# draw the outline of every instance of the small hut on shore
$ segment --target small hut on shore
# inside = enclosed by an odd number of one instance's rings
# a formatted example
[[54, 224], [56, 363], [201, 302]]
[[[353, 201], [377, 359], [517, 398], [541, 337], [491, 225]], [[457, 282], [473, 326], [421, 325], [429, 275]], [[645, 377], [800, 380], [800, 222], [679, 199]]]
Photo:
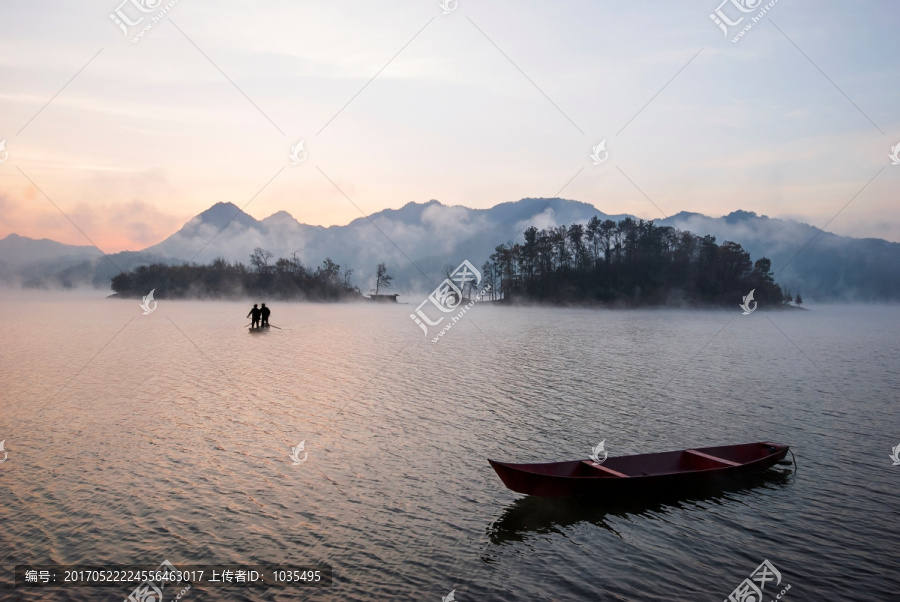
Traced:
[[374, 294], [374, 293], [364, 297], [365, 299], [376, 302], [393, 303], [397, 303], [397, 298], [400, 294]]

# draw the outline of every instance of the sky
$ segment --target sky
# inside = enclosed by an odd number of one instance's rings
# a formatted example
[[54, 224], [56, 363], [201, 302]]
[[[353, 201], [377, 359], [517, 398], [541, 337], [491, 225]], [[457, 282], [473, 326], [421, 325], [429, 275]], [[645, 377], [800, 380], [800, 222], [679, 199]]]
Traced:
[[[105, 252], [141, 249], [161, 241], [215, 202], [232, 202], [260, 220], [282, 209], [307, 224], [340, 225], [380, 210], [436, 199], [445, 204], [482, 208], [527, 197], [562, 197], [590, 203], [605, 213], [655, 219], [686, 210], [719, 217], [738, 209], [803, 221], [839, 234], [900, 241], [899, 167], [888, 157], [900, 140], [900, 14], [895, 1], [741, 0], [513, 2], [457, 0], [361, 2], [141, 0], [6, 2], [0, 5], [0, 121], [0, 238], [10, 233], [74, 244], [95, 244]], [[736, 26], [720, 29], [709, 16], [717, 10]], [[302, 140], [303, 146], [294, 165], [289, 153]]]

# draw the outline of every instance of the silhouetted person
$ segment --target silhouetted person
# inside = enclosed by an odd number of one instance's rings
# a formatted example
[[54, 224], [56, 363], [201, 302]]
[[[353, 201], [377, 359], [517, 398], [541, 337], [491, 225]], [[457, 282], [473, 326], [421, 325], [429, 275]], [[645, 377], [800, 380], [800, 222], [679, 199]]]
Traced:
[[251, 322], [251, 328], [258, 328], [259, 326], [261, 315], [261, 311], [256, 304], [254, 304], [247, 317], [252, 317]]
[[265, 303], [262, 303], [261, 310], [261, 327], [269, 327], [268, 319], [271, 313], [270, 309], [266, 307]]

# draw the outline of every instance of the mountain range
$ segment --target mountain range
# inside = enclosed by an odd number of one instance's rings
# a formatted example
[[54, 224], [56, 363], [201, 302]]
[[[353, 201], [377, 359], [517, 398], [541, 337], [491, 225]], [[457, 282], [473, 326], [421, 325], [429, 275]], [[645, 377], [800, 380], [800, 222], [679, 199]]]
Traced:
[[[565, 199], [528, 198], [483, 209], [444, 205], [435, 200], [384, 210], [340, 226], [325, 227], [302, 224], [284, 210], [258, 221], [232, 203], [218, 203], [188, 221], [182, 228], [161, 242], [140, 251], [128, 251], [105, 256], [94, 247], [66, 245], [46, 239], [36, 240], [12, 234], [0, 241], [0, 282], [10, 285], [20, 284], [29, 287], [68, 287], [90, 284], [105, 289], [117, 271], [152, 262], [175, 263], [191, 262], [206, 263], [218, 257], [247, 264], [253, 248], [261, 247], [277, 257], [288, 257], [295, 251], [306, 265], [315, 267], [328, 257], [353, 273], [350, 280], [365, 293], [374, 286], [375, 265], [384, 261], [394, 278], [393, 292], [413, 294], [430, 291], [443, 277], [445, 266], [454, 267], [466, 259], [479, 267], [501, 242], [522, 241], [522, 232], [531, 225], [541, 228], [586, 221], [594, 216], [617, 221], [629, 216], [606, 214], [589, 204]], [[900, 301], [900, 244], [872, 238], [863, 239], [839, 236], [797, 221], [771, 218], [740, 210], [719, 218], [685, 211], [653, 223], [716, 237], [718, 242], [733, 241], [742, 245], [755, 260], [763, 256], [770, 258], [778, 282], [811, 301]]]

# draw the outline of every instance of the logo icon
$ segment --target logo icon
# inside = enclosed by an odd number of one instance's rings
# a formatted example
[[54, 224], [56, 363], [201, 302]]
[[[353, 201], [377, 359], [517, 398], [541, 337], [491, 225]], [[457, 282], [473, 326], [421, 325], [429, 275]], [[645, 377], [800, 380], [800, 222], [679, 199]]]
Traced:
[[[458, 0], [441, 0], [439, 4], [441, 9], [443, 10], [442, 14], [449, 14], [456, 10], [458, 4]], [[450, 595], [452, 598], [452, 591]]]
[[[143, 301], [140, 307], [144, 310], [143, 315], [148, 315], [154, 311], [157, 307], [158, 303], [154, 299], [153, 294], [156, 289], [152, 289], [148, 295], [143, 297]], [[150, 306], [151, 301], [153, 304], [152, 309]]]
[[[605, 439], [595, 446], [592, 450], [590, 457], [594, 463], [598, 465], [603, 463], [608, 457], [608, 453], [605, 449]], [[600, 458], [600, 454], [602, 454], [602, 458]]]
[[[605, 147], [606, 143], [606, 138], [597, 145], [592, 148], [592, 152], [590, 155], [594, 165], [600, 165], [608, 159], [609, 154]], [[601, 159], [600, 155], [601, 151], [603, 153], [603, 157]]]
[[289, 155], [293, 165], [297, 165], [305, 161], [307, 157], [307, 153], [303, 147], [305, 140], [305, 138], [291, 148]]
[[[293, 465], [298, 465], [306, 461], [308, 457], [308, 452], [305, 451], [305, 440], [300, 442], [297, 446], [291, 448], [292, 453], [290, 457], [293, 461]], [[302, 451], [303, 455], [302, 460], [299, 456]]]
[[442, 602], [456, 602], [455, 593], [455, 589], [454, 589], [446, 596], [442, 597]]
[[[890, 457], [893, 461], [894, 466], [900, 465], [900, 443], [896, 447], [892, 448], [892, 454]], [[2, 450], [2, 442], [0, 442], [0, 450]]]
[[[900, 142], [896, 146], [892, 147], [891, 152], [889, 156], [892, 160], [892, 165], [900, 165]], [[2, 149], [2, 143], [0, 143], [0, 149]]]
[[147, 581], [140, 584], [133, 590], [126, 601], [127, 602], [161, 602], [163, 595], [161, 589], [152, 582]]
[[[757, 308], [758, 304], [754, 299], [754, 295], [755, 289], [752, 289], [749, 294], [743, 297], [743, 303], [739, 307], [744, 310], [743, 315], [750, 315]], [[753, 305], [752, 309], [749, 305], [752, 301]]]
[[[8, 456], [8, 451], [4, 449], [5, 440], [1, 441], [0, 442], [0, 452], [3, 452], [4, 456], [2, 460], [0, 460], [0, 464], [6, 461]], [[897, 447], [900, 448], [900, 446]]]

